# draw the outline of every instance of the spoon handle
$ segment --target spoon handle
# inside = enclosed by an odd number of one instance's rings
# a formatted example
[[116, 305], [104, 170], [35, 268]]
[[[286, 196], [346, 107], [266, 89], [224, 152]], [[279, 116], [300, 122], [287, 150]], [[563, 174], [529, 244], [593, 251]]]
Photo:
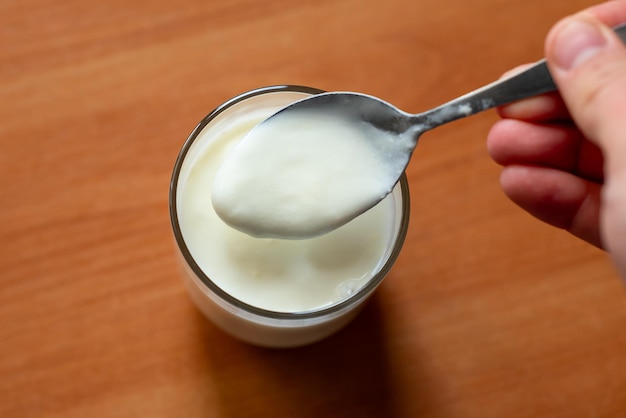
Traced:
[[[550, 73], [545, 59], [543, 59], [521, 72], [509, 77], [496, 81], [476, 90], [424, 113], [415, 116], [423, 129], [428, 130], [443, 124], [493, 108], [526, 98], [557, 90], [557, 88]], [[624, 43], [626, 43], [626, 23], [613, 29]]]

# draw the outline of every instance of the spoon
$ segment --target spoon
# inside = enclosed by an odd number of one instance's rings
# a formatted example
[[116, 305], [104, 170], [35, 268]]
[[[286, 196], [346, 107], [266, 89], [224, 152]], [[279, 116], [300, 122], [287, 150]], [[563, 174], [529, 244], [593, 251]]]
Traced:
[[[257, 155], [268, 148], [260, 141], [270, 141], [288, 131], [296, 135], [300, 125], [287, 124], [293, 120], [312, 121], [305, 144], [329, 134], [329, 128], [323, 126], [328, 121], [342, 121], [343, 125], [350, 126], [373, 148], [377, 163], [386, 170], [384, 176], [369, 173], [367, 169], [355, 175], [364, 177], [363, 182], [367, 185], [384, 177], [384, 188], [359, 197], [352, 202], [337, 202], [343, 192], [330, 190], [341, 186], [342, 179], [328, 178], [323, 188], [328, 190], [327, 195], [321, 194], [314, 200], [326, 202], [325, 206], [344, 205], [326, 218], [319, 214], [324, 207], [305, 209], [299, 220], [284, 228], [285, 217], [281, 210], [286, 200], [272, 202], [275, 187], [254, 173], [250, 177], [249, 190], [259, 190], [264, 207], [252, 205], [251, 193], [234, 195], [232, 202], [238, 203], [243, 199], [251, 203], [248, 218], [244, 220], [230, 219], [218, 210], [218, 214], [230, 224], [253, 235], [293, 238], [305, 238], [325, 233], [346, 223], [377, 204], [392, 190], [404, 171], [421, 135], [441, 125], [522, 99], [557, 90], [550, 73], [545, 58], [519, 73], [492, 83], [435, 108], [419, 114], [407, 113], [380, 99], [369, 95], [349, 92], [331, 92], [318, 94], [295, 102], [274, 114], [255, 127], [247, 136], [251, 145], [257, 144], [258, 148], [254, 151], [250, 148], [249, 155]], [[259, 225], [257, 219], [260, 210], [264, 210], [263, 218], [267, 219], [276, 214], [271, 225]], [[222, 177], [232, 177], [250, 163], [241, 159], [241, 164]], [[613, 29], [626, 44], [626, 24]], [[268, 161], [271, 171], [283, 170], [285, 163]], [[272, 149], [280, 152], [289, 142], [278, 143]], [[324, 162], [317, 162], [316, 171], [325, 170]], [[347, 155], [346, 164], [351, 165], [356, 157]], [[308, 189], [301, 187], [302, 193], [308, 193]]]

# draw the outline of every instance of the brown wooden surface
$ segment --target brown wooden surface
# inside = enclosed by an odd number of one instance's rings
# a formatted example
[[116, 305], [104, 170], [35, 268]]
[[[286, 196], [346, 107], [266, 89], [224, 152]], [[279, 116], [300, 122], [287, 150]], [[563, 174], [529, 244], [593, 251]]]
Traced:
[[8, 0], [0, 4], [0, 417], [457, 417], [626, 417], [626, 292], [605, 254], [560, 231], [538, 223], [509, 203], [498, 187], [498, 168], [486, 154], [485, 137], [496, 116], [493, 111], [443, 127], [424, 135], [408, 171], [412, 194], [412, 218], [408, 239], [395, 268], [361, 316], [343, 332], [315, 346], [285, 351], [259, 349], [234, 341], [202, 318], [188, 299], [175, 266], [167, 206], [168, 181], [178, 149], [195, 124], [218, 103], [248, 89], [271, 84], [305, 84], [328, 90], [354, 90], [377, 95], [409, 111], [420, 112], [490, 81], [514, 65], [541, 58], [544, 34], [559, 17], [592, 4], [589, 0], [292, 1], [220, 0], [144, 1]]

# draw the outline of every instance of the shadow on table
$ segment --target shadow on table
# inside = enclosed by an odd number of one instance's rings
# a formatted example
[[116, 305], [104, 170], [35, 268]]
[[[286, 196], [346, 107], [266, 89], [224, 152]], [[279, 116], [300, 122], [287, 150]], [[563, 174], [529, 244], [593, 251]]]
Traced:
[[[224, 334], [198, 314], [198, 324], [206, 353], [207, 369], [215, 391], [211, 395], [221, 416], [229, 418], [244, 417], [372, 417], [389, 417], [400, 416], [399, 406], [394, 398], [394, 385], [399, 385], [393, 379], [384, 327], [385, 323], [379, 297], [375, 295], [366, 307], [351, 324], [337, 334], [319, 343], [301, 348], [280, 350], [259, 348], [242, 343]], [[420, 396], [416, 387], [416, 396]]]

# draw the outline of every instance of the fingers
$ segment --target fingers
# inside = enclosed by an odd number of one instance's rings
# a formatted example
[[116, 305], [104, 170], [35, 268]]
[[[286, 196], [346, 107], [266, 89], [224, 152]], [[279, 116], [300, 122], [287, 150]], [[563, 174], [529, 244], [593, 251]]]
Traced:
[[498, 108], [499, 115], [504, 118], [510, 118], [528, 121], [540, 122], [545, 121], [564, 121], [571, 120], [569, 113], [561, 97], [558, 93], [550, 93], [515, 102]]
[[554, 27], [546, 40], [546, 55], [551, 72], [574, 121], [587, 138], [597, 144], [605, 155], [605, 187], [603, 193], [601, 228], [603, 241], [621, 272], [626, 275], [626, 86], [626, 47], [609, 27], [626, 21], [626, 0], [609, 2], [563, 20]]
[[600, 150], [594, 145], [585, 140], [575, 127], [570, 125], [529, 123], [525, 121], [506, 119], [494, 124], [487, 138], [487, 147], [492, 158], [499, 164], [505, 166], [517, 164], [549, 167], [569, 172], [585, 179], [599, 183], [603, 181], [603, 159]]
[[564, 229], [584, 240], [596, 246], [603, 248], [597, 226], [599, 221], [600, 195], [600, 189], [599, 185], [563, 171], [546, 167], [513, 165], [505, 167], [501, 175], [501, 184], [504, 191], [511, 200], [535, 217], [553, 226]]
[[[498, 108], [499, 115], [504, 118], [511, 118], [529, 121], [538, 121], [571, 120], [569, 113], [558, 91], [518, 101]], [[535, 64], [530, 63], [521, 65], [508, 71], [502, 75], [501, 79], [512, 76]]]

